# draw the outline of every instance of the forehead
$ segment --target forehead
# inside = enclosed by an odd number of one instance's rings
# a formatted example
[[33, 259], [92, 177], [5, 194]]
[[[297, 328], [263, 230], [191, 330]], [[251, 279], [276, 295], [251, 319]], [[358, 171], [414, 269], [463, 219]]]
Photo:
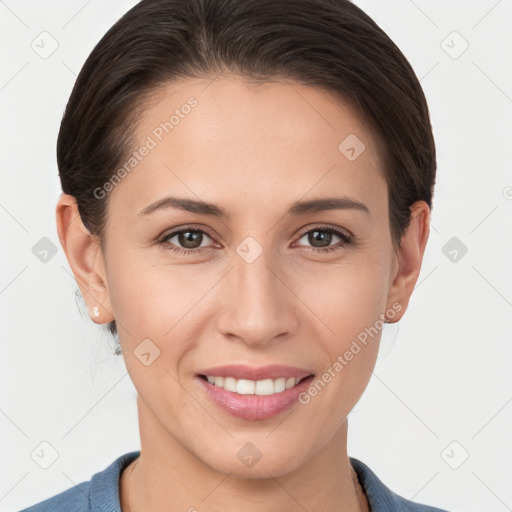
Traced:
[[371, 195], [382, 194], [384, 184], [375, 142], [353, 109], [332, 92], [291, 82], [272, 82], [255, 85], [240, 78], [227, 78], [184, 80], [161, 88], [152, 100], [135, 130], [138, 142], [134, 151], [139, 153], [126, 176], [114, 189], [110, 200], [126, 201], [126, 207], [140, 207], [170, 191], [189, 197], [194, 195], [205, 200], [230, 202], [244, 197], [247, 205], [260, 206], [269, 202], [290, 202], [308, 194], [337, 190], [358, 195], [360, 199], [371, 200]]

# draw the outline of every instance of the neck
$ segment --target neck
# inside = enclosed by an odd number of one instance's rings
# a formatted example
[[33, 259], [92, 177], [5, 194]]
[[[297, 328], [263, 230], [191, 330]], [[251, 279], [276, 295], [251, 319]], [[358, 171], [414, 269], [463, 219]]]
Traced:
[[369, 505], [347, 455], [346, 446], [348, 422], [344, 422], [333, 438], [315, 455], [291, 471], [281, 474], [267, 472], [268, 477], [256, 478], [235, 477], [231, 472], [219, 471], [206, 464], [192, 452], [188, 450], [162, 426], [138, 398], [141, 451], [140, 456], [123, 471], [120, 481], [121, 508], [123, 512], [167, 512], [171, 509], [193, 511], [207, 508], [211, 512], [228, 512], [242, 509], [246, 512], [261, 512], [263, 506], [283, 512], [295, 512], [299, 508], [324, 512], [370, 512]]

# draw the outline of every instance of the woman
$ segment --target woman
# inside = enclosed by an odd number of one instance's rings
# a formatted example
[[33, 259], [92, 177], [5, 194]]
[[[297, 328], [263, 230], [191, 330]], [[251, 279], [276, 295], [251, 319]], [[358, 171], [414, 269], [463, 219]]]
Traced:
[[32, 512], [180, 510], [383, 511], [440, 511], [394, 494], [365, 463], [347, 455], [347, 417], [364, 392], [375, 365], [383, 323], [401, 320], [418, 277], [428, 237], [436, 166], [435, 149], [425, 96], [410, 65], [392, 41], [366, 14], [346, 0], [143, 0], [122, 17], [97, 44], [80, 72], [62, 120], [57, 150], [63, 192], [56, 209], [59, 238], [94, 322], [107, 325], [119, 338], [121, 352], [137, 392], [141, 450], [122, 455], [90, 480], [25, 510]]

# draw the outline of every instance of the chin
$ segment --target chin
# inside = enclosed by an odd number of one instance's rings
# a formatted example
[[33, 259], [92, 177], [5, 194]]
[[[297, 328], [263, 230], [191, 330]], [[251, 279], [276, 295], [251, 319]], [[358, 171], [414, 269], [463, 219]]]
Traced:
[[[203, 463], [209, 466], [216, 471], [223, 474], [229, 474], [231, 477], [243, 479], [266, 479], [287, 474], [297, 469], [300, 465], [302, 459], [297, 457], [297, 449], [290, 445], [289, 450], [284, 450], [282, 446], [280, 451], [269, 442], [266, 448], [259, 449], [250, 441], [238, 443], [236, 449], [227, 448], [220, 451], [217, 458], [212, 458], [215, 454], [209, 454], [208, 459], [202, 458]], [[228, 452], [233, 452], [233, 456], [227, 456]]]

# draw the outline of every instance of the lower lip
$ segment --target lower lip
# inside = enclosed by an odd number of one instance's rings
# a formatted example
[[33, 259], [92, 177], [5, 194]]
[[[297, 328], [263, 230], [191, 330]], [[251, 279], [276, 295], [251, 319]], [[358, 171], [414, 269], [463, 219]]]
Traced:
[[314, 376], [314, 374], [302, 380], [298, 385], [284, 391], [270, 395], [245, 395], [231, 392], [210, 383], [198, 375], [196, 379], [209, 397], [220, 408], [234, 416], [249, 420], [261, 420], [270, 418], [276, 416], [290, 407], [296, 402], [299, 395], [308, 388]]

